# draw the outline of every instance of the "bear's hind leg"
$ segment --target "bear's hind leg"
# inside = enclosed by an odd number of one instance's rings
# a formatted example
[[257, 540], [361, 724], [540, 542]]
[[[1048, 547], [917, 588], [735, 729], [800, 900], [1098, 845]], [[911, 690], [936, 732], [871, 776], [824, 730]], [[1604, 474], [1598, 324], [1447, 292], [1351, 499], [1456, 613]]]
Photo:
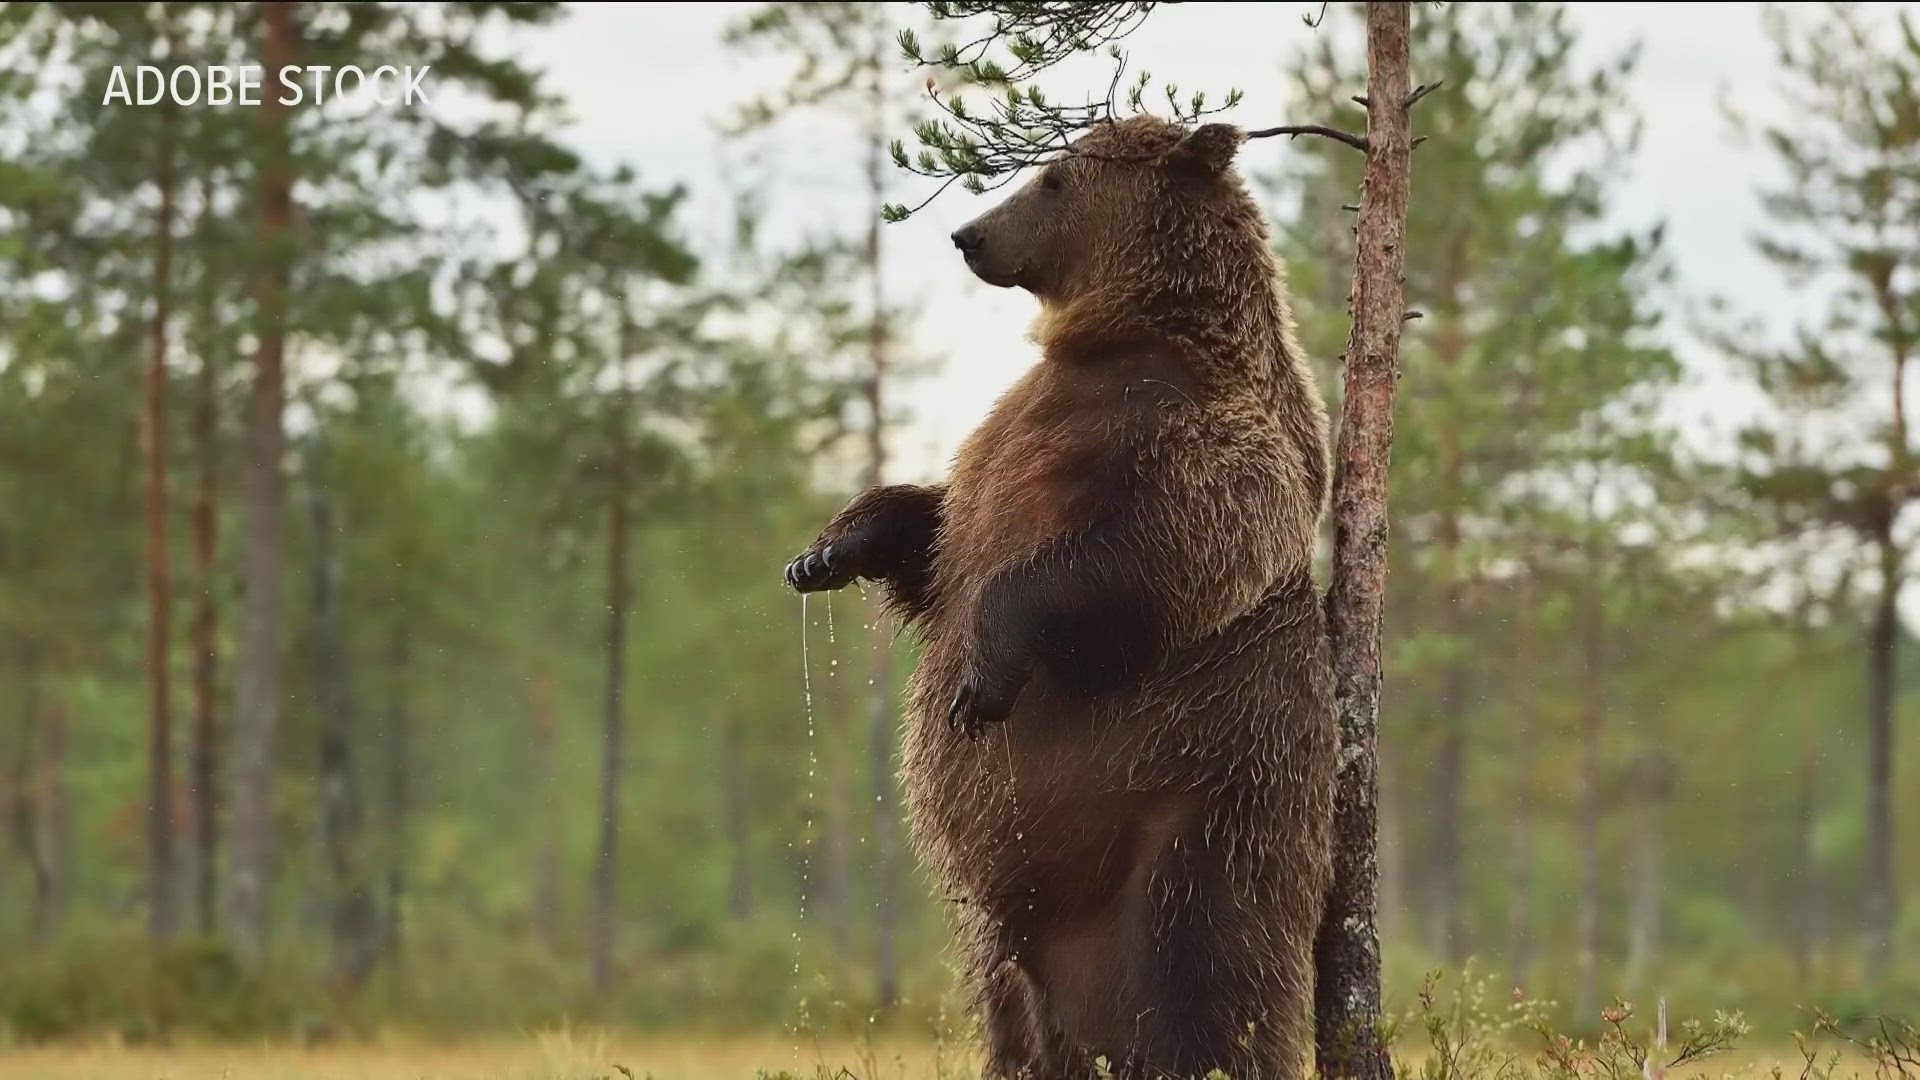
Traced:
[[1128, 1057], [1115, 1073], [1126, 1080], [1201, 1080], [1217, 1068], [1234, 1080], [1298, 1080], [1304, 1076], [1310, 1025], [1312, 927], [1282, 905], [1253, 896], [1229, 871], [1217, 835], [1211, 848], [1202, 834], [1186, 833], [1157, 859], [1147, 898], [1144, 932], [1136, 939], [1132, 1003], [1136, 1019]]

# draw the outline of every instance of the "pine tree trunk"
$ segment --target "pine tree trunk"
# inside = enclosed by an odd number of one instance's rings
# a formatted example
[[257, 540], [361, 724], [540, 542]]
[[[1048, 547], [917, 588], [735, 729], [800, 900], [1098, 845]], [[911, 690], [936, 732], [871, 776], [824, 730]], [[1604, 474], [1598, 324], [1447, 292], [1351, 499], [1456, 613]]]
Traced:
[[845, 778], [849, 766], [835, 762], [826, 794], [824, 853], [819, 902], [836, 957], [846, 957], [851, 943], [851, 845], [849, 839], [849, 819], [852, 812], [845, 794]]
[[[266, 256], [259, 276], [258, 338], [247, 427], [243, 594], [236, 671], [236, 702], [230, 744], [232, 822], [227, 910], [229, 935], [241, 956], [257, 957], [265, 948], [268, 920], [268, 888], [274, 860], [273, 799], [274, 748], [280, 701], [280, 624], [285, 501], [283, 467], [284, 360], [292, 198], [289, 117], [277, 94], [267, 93], [258, 109], [264, 126], [265, 156], [261, 172], [259, 243]], [[295, 45], [291, 3], [273, 0], [262, 4], [262, 62], [271, 72], [293, 62]]]
[[46, 891], [40, 845], [39, 804], [36, 770], [39, 753], [41, 710], [38, 658], [30, 648], [23, 648], [18, 666], [19, 676], [14, 702], [19, 708], [17, 733], [5, 745], [9, 753], [5, 765], [5, 803], [0, 809], [5, 815], [9, 839], [18, 857], [28, 868], [30, 881], [29, 923], [35, 943], [43, 939], [43, 907]]
[[1814, 835], [1818, 812], [1818, 781], [1819, 737], [1811, 721], [1804, 724], [1798, 774], [1798, 788], [1795, 813], [1795, 888], [1794, 907], [1796, 974], [1803, 983], [1812, 978], [1815, 958], [1819, 951], [1822, 932], [1819, 915], [1819, 902], [1822, 891]]
[[1583, 619], [1584, 657], [1583, 670], [1585, 684], [1582, 703], [1578, 865], [1579, 870], [1576, 941], [1576, 1015], [1582, 1023], [1591, 1023], [1597, 1016], [1600, 887], [1599, 822], [1602, 811], [1602, 781], [1600, 755], [1605, 713], [1604, 608], [1597, 584], [1600, 571], [1597, 557], [1589, 567], [1590, 581]]
[[[891, 634], [888, 619], [876, 593], [868, 616], [873, 638], [869, 749], [874, 795], [872, 828], [875, 844], [873, 884], [876, 990], [880, 1009], [890, 1009], [898, 1002], [899, 984], [896, 936], [897, 850], [894, 781], [895, 716], [890, 687]], [[885, 388], [888, 366], [880, 208], [884, 203], [885, 103], [879, 57], [885, 54], [877, 49], [869, 72], [871, 121], [867, 175], [871, 199], [866, 248], [871, 287], [870, 301], [868, 406], [870, 417], [867, 484], [878, 487], [886, 476]]]
[[385, 764], [386, 840], [385, 922], [384, 951], [395, 962], [401, 956], [405, 941], [405, 907], [408, 884], [407, 866], [411, 856], [412, 754], [413, 737], [407, 691], [412, 657], [406, 620], [397, 618], [388, 647], [389, 693]]
[[373, 956], [371, 897], [361, 870], [360, 843], [362, 808], [355, 762], [355, 725], [349, 667], [340, 616], [340, 563], [336, 548], [335, 521], [325, 489], [324, 469], [317, 448], [311, 461], [312, 601], [314, 672], [321, 726], [318, 750], [322, 798], [322, 832], [329, 876], [327, 908], [335, 974], [351, 986], [364, 985]]
[[560, 844], [562, 825], [556, 810], [558, 718], [554, 681], [547, 659], [542, 655], [534, 675], [533, 696], [533, 761], [534, 781], [544, 822], [537, 841], [534, 869], [533, 895], [535, 924], [543, 940], [550, 947], [557, 945], [560, 932], [559, 876], [561, 859]]
[[[1466, 636], [1465, 616], [1466, 594], [1459, 507], [1462, 490], [1462, 463], [1457, 432], [1447, 427], [1436, 434], [1439, 441], [1439, 491], [1444, 509], [1435, 531], [1434, 556], [1441, 573], [1440, 606], [1434, 621], [1450, 652], [1440, 677], [1439, 705], [1434, 720], [1439, 742], [1433, 771], [1430, 816], [1433, 832], [1427, 881], [1430, 947], [1456, 967], [1464, 962], [1467, 949], [1463, 924], [1463, 828], [1461, 804], [1466, 759], [1463, 719], [1468, 677], [1464, 650], [1453, 650]], [[1440, 332], [1436, 360], [1444, 369], [1455, 369], [1467, 349], [1468, 338], [1457, 317], [1447, 317]], [[1465, 261], [1455, 252], [1455, 261]]]
[[173, 223], [175, 198], [174, 118], [163, 108], [158, 123], [157, 207], [153, 253], [153, 310], [149, 328], [149, 352], [145, 384], [145, 424], [148, 609], [147, 661], [149, 685], [148, 901], [150, 934], [157, 939], [170, 938], [176, 925], [171, 659], [171, 559], [168, 533], [169, 513], [167, 446], [168, 337], [172, 281]]
[[71, 838], [68, 792], [66, 778], [67, 718], [59, 702], [48, 702], [38, 714], [39, 739], [34, 820], [35, 831], [36, 891], [32, 922], [33, 940], [44, 943], [51, 937], [63, 919], [68, 896]]
[[1386, 581], [1388, 530], [1388, 480], [1393, 434], [1393, 406], [1404, 305], [1401, 277], [1410, 180], [1409, 72], [1409, 5], [1395, 0], [1372, 0], [1367, 4], [1368, 146], [1358, 221], [1350, 335], [1345, 355], [1345, 381], [1333, 504], [1335, 534], [1333, 580], [1327, 601], [1341, 747], [1333, 832], [1333, 878], [1316, 943], [1315, 1020], [1319, 1074], [1325, 1079], [1389, 1080], [1393, 1072], [1381, 1022], [1380, 957], [1375, 913], [1378, 870], [1376, 743], [1381, 681], [1381, 630]]
[[[218, 468], [218, 377], [214, 359], [214, 280], [210, 267], [201, 273], [199, 311], [199, 366], [193, 428], [198, 478], [192, 509], [196, 602], [192, 634], [194, 710], [190, 757], [193, 840], [190, 870], [195, 921], [201, 933], [213, 933], [217, 919], [218, 778], [216, 697], [217, 687], [218, 582], [216, 515]], [[213, 194], [211, 183], [203, 184], [195, 244], [206, 259]]]
[[1381, 938], [1392, 939], [1402, 929], [1399, 921], [1408, 914], [1412, 874], [1409, 865], [1417, 856], [1417, 846], [1406, 843], [1408, 811], [1404, 807], [1407, 784], [1398, 781], [1405, 776], [1392, 748], [1377, 746], [1375, 758], [1378, 797], [1376, 814], [1378, 878], [1376, 888], [1376, 931]]
[[1658, 792], [1646, 792], [1635, 842], [1634, 890], [1630, 922], [1629, 952], [1625, 982], [1629, 988], [1643, 987], [1661, 946], [1662, 927], [1663, 817]]
[[1535, 644], [1538, 591], [1534, 569], [1524, 569], [1525, 578], [1517, 615], [1515, 669], [1512, 684], [1514, 722], [1511, 772], [1515, 789], [1509, 843], [1508, 950], [1509, 987], [1525, 988], [1530, 964], [1530, 923], [1533, 879], [1531, 849], [1534, 810], [1533, 799], [1534, 761], [1532, 739], [1535, 699], [1532, 689], [1539, 675]]
[[[1429, 889], [1430, 942], [1434, 950], [1456, 966], [1464, 960], [1465, 946], [1462, 904], [1463, 882], [1463, 858], [1461, 798], [1465, 766], [1465, 735], [1460, 715], [1466, 692], [1466, 672], [1460, 659], [1450, 659], [1441, 675], [1440, 703], [1436, 718], [1440, 742], [1433, 766], [1431, 815], [1433, 838], [1430, 848]], [[1457, 641], [1463, 632], [1457, 612], [1462, 601], [1458, 586], [1450, 583], [1443, 593], [1441, 624], [1449, 641]]]
[[[609, 511], [607, 579], [606, 673], [600, 834], [594, 886], [591, 957], [592, 980], [596, 991], [605, 991], [610, 985], [614, 942], [620, 800], [619, 791], [623, 765], [626, 622], [630, 591], [628, 579], [630, 477], [626, 434], [628, 419], [628, 392], [623, 386], [617, 398]], [[620, 359], [626, 360], [624, 347]]]
[[745, 923], [752, 915], [752, 864], [751, 839], [744, 772], [741, 723], [737, 715], [729, 715], [725, 723], [721, 753], [720, 779], [722, 787], [724, 828], [729, 850], [728, 894], [730, 916], [736, 922]]
[[1898, 610], [1902, 573], [1899, 551], [1889, 533], [1879, 538], [1882, 579], [1869, 642], [1869, 700], [1867, 771], [1867, 842], [1863, 900], [1869, 977], [1877, 982], [1886, 979], [1894, 946], [1893, 935], [1896, 913], [1894, 826], [1892, 808], [1893, 729], [1897, 683], [1896, 665], [1899, 631]]

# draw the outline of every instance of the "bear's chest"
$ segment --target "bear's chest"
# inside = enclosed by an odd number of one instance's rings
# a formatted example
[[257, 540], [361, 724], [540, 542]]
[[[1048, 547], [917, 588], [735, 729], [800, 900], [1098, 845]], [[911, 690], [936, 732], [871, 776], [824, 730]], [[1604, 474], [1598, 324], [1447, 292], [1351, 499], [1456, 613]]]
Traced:
[[1014, 388], [962, 448], [949, 481], [942, 544], [943, 571], [959, 584], [972, 583], [1090, 519], [1104, 507], [1117, 506], [1145, 466], [1140, 447], [1151, 441], [1158, 405], [1151, 393], [1137, 393], [1126, 381], [1067, 378], [1043, 366]]

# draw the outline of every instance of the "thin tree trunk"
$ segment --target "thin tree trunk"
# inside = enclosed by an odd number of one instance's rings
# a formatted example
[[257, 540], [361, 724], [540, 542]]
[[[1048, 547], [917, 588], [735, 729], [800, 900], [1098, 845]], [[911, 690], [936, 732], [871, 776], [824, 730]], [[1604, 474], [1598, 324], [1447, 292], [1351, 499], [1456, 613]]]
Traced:
[[556, 809], [558, 718], [554, 681], [548, 660], [542, 655], [534, 674], [533, 697], [533, 759], [534, 780], [545, 825], [540, 831], [536, 849], [533, 890], [535, 922], [543, 940], [551, 947], [557, 944], [560, 931], [559, 902], [560, 843], [561, 825]]
[[[1642, 987], [1661, 946], [1662, 928], [1663, 815], [1661, 811], [1661, 796], [1658, 790], [1645, 790], [1635, 842], [1634, 891], [1629, 926], [1630, 931], [1628, 959], [1625, 981], [1628, 987]], [[1650, 787], [1658, 784], [1657, 773], [1647, 779]], [[1650, 761], [1648, 767], [1658, 770], [1658, 763]]]
[[724, 825], [729, 851], [729, 913], [734, 921], [745, 923], [752, 915], [752, 878], [751, 837], [744, 772], [741, 724], [737, 716], [729, 715], [725, 723], [721, 753], [720, 781], [722, 786]]
[[1876, 982], [1886, 978], [1894, 945], [1893, 934], [1896, 912], [1894, 824], [1892, 813], [1893, 727], [1897, 684], [1898, 608], [1902, 574], [1899, 551], [1888, 534], [1881, 536], [1879, 545], [1882, 579], [1869, 642], [1869, 694], [1867, 777], [1867, 833], [1864, 902], [1869, 974]]
[[396, 619], [388, 648], [389, 698], [386, 738], [385, 789], [387, 818], [385, 904], [385, 953], [396, 962], [403, 952], [405, 937], [405, 906], [408, 883], [407, 866], [411, 855], [412, 753], [413, 736], [407, 695], [411, 662], [408, 627], [404, 619]]
[[[876, 592], [869, 615], [873, 642], [869, 751], [874, 790], [872, 827], [875, 843], [873, 895], [877, 997], [880, 1008], [891, 1009], [899, 999], [899, 977], [896, 941], [897, 845], [895, 819], [894, 766], [895, 720], [890, 684], [891, 635], [888, 620]], [[871, 200], [866, 245], [871, 292], [870, 304], [868, 406], [872, 425], [869, 432], [867, 484], [882, 485], [886, 474], [885, 386], [888, 369], [888, 337], [885, 314], [881, 221], [885, 198], [884, 169], [886, 111], [880, 58], [885, 52], [877, 47], [869, 71], [870, 132], [867, 177]]]
[[1357, 228], [1356, 256], [1333, 506], [1335, 533], [1333, 580], [1327, 601], [1341, 747], [1333, 832], [1333, 877], [1316, 944], [1315, 1018], [1319, 1074], [1323, 1077], [1390, 1080], [1392, 1069], [1381, 1023], [1380, 959], [1375, 907], [1378, 872], [1376, 742], [1381, 681], [1381, 630], [1387, 567], [1389, 470], [1393, 432], [1393, 405], [1404, 305], [1401, 277], [1410, 180], [1409, 5], [1395, 0], [1372, 0], [1367, 4], [1368, 146]]
[[36, 780], [41, 721], [41, 703], [38, 662], [31, 649], [23, 649], [19, 665], [19, 680], [14, 700], [20, 709], [17, 737], [13, 739], [6, 765], [6, 802], [0, 809], [4, 812], [10, 840], [18, 857], [28, 868], [30, 880], [29, 924], [32, 938], [37, 944], [44, 938], [43, 908], [46, 892], [44, 869], [39, 840], [39, 800]]
[[[611, 476], [607, 561], [606, 674], [600, 835], [595, 877], [591, 953], [592, 980], [596, 990], [605, 991], [610, 984], [614, 943], [620, 798], [619, 793], [624, 747], [624, 698], [627, 607], [631, 596], [628, 578], [630, 481], [627, 442], [629, 396], [624, 383], [617, 395]], [[623, 341], [620, 358], [622, 365], [627, 359]]]
[[[264, 950], [268, 920], [268, 887], [274, 856], [272, 781], [280, 694], [279, 666], [284, 495], [283, 459], [284, 362], [292, 192], [288, 113], [276, 94], [268, 93], [260, 105], [265, 142], [260, 191], [260, 243], [265, 254], [259, 281], [258, 341], [247, 429], [244, 584], [231, 745], [232, 819], [227, 926], [237, 953], [255, 958]], [[291, 4], [280, 0], [263, 3], [263, 64], [271, 72], [293, 62], [295, 43]]]
[[1512, 685], [1514, 723], [1511, 768], [1514, 784], [1509, 853], [1508, 960], [1510, 988], [1525, 988], [1530, 962], [1530, 922], [1533, 878], [1531, 854], [1533, 819], [1533, 775], [1532, 716], [1536, 700], [1533, 689], [1539, 674], [1535, 643], [1538, 594], [1536, 573], [1530, 566], [1525, 573], [1516, 622], [1515, 670]]
[[1590, 575], [1583, 630], [1585, 683], [1581, 717], [1582, 754], [1581, 758], [1578, 835], [1579, 886], [1576, 939], [1576, 1015], [1588, 1023], [1597, 1015], [1600, 879], [1598, 830], [1602, 806], [1600, 752], [1605, 713], [1604, 630], [1602, 623], [1605, 613], [1597, 582], [1600, 570], [1596, 556], [1587, 568]]
[[314, 671], [321, 725], [318, 754], [321, 777], [323, 841], [329, 875], [327, 913], [332, 938], [335, 974], [355, 988], [363, 984], [370, 970], [372, 955], [371, 896], [361, 870], [360, 843], [362, 808], [354, 760], [355, 730], [351, 685], [340, 614], [340, 567], [332, 508], [325, 490], [325, 472], [317, 446], [310, 462], [312, 550], [312, 602]]
[[172, 282], [173, 228], [175, 198], [174, 119], [170, 110], [163, 109], [158, 120], [157, 208], [153, 253], [153, 310], [149, 328], [149, 352], [145, 383], [145, 424], [148, 609], [147, 660], [150, 698], [149, 703], [148, 883], [149, 931], [156, 940], [170, 938], [176, 926], [171, 660], [171, 559], [168, 532], [169, 513], [167, 446], [168, 336]]
[[1818, 812], [1818, 737], [1808, 712], [1808, 721], [1803, 726], [1795, 816], [1796, 857], [1794, 910], [1796, 971], [1803, 983], [1813, 977], [1814, 960], [1820, 949], [1822, 934], [1819, 906], [1822, 887], [1814, 836]]
[[[198, 484], [192, 510], [196, 597], [192, 644], [193, 660], [194, 712], [190, 756], [193, 839], [191, 876], [196, 923], [202, 933], [212, 933], [216, 925], [216, 881], [219, 803], [216, 699], [218, 608], [217, 604], [216, 509], [218, 474], [218, 375], [214, 360], [214, 280], [209, 262], [201, 273], [199, 309], [199, 366], [193, 428], [198, 470]], [[213, 193], [211, 182], [202, 185], [201, 203], [195, 243], [207, 260]]]
[[59, 702], [50, 702], [39, 712], [40, 730], [37, 785], [34, 816], [37, 877], [32, 931], [35, 942], [48, 940], [62, 921], [68, 895], [71, 837], [65, 768], [67, 737], [67, 717]]
[[[1435, 557], [1443, 575], [1436, 624], [1451, 653], [1440, 678], [1441, 691], [1435, 722], [1440, 740], [1432, 780], [1431, 818], [1433, 833], [1428, 871], [1429, 935], [1431, 947], [1456, 967], [1464, 962], [1467, 949], [1463, 921], [1463, 826], [1461, 804], [1466, 764], [1465, 734], [1463, 721], [1468, 679], [1464, 650], [1452, 649], [1466, 636], [1465, 615], [1466, 593], [1459, 511], [1462, 464], [1457, 432], [1448, 427], [1439, 432], [1439, 486], [1444, 508], [1435, 535]], [[1451, 372], [1467, 350], [1468, 338], [1456, 316], [1445, 319], [1436, 351], [1437, 362]], [[1455, 263], [1464, 262], [1464, 256], [1455, 251]]]
[[[1429, 931], [1432, 948], [1455, 966], [1464, 961], [1465, 943], [1462, 904], [1463, 884], [1461, 798], [1465, 767], [1465, 735], [1460, 715], [1466, 692], [1466, 671], [1460, 658], [1450, 659], [1441, 675], [1441, 693], [1436, 718], [1440, 741], [1433, 768], [1431, 803], [1432, 838], [1428, 881]], [[1442, 606], [1439, 622], [1448, 640], [1457, 641], [1464, 632], [1458, 610], [1462, 600], [1457, 582], [1450, 582], [1442, 593]], [[1442, 556], [1450, 567], [1453, 561]]]
[[[848, 956], [851, 934], [851, 846], [849, 838], [849, 819], [852, 812], [845, 794], [845, 783], [837, 780], [829, 784], [825, 799], [824, 840], [819, 902], [836, 956]], [[836, 754], [836, 763], [829, 767], [838, 770], [850, 767], [839, 763], [843, 758]]]
[[1376, 747], [1375, 757], [1378, 797], [1376, 812], [1378, 878], [1376, 888], [1376, 933], [1391, 941], [1402, 928], [1401, 921], [1408, 913], [1410, 885], [1409, 863], [1415, 858], [1416, 849], [1405, 841], [1407, 812], [1404, 805], [1405, 783], [1395, 783], [1402, 775], [1397, 754], [1388, 747]]

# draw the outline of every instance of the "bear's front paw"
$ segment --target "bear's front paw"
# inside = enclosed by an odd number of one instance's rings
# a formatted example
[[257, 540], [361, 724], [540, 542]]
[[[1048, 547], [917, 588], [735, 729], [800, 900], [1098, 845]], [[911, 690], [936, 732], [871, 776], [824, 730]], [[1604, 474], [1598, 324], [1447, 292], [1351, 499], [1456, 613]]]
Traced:
[[961, 680], [949, 704], [947, 718], [948, 728], [963, 733], [969, 740], [976, 740], [989, 724], [1004, 722], [1012, 712], [1025, 680], [988, 678], [978, 671], [969, 671]]
[[785, 583], [797, 592], [806, 593], [840, 589], [850, 583], [856, 575], [852, 561], [836, 550], [836, 544], [821, 542], [787, 563], [784, 574]]

